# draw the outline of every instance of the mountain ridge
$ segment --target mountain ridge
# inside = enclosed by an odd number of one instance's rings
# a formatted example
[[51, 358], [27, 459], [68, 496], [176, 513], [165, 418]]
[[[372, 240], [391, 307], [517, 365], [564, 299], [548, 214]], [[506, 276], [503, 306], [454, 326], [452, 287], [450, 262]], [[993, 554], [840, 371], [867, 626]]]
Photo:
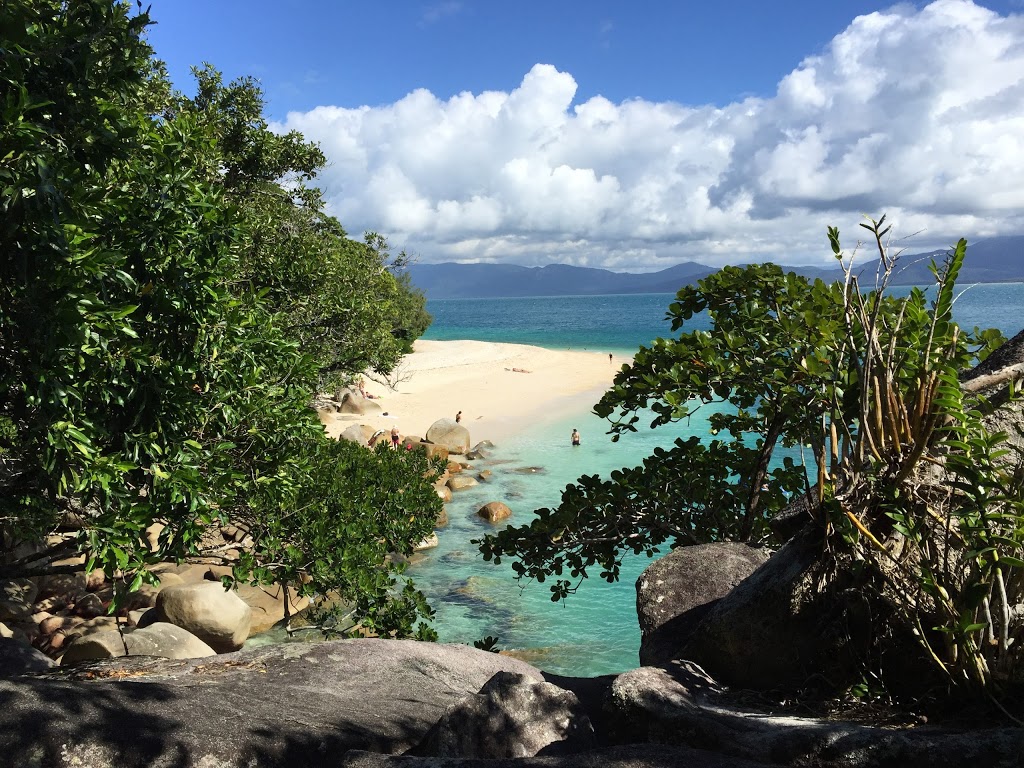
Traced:
[[[444, 262], [437, 264], [412, 264], [408, 270], [412, 283], [430, 299], [592, 295], [655, 293], [673, 293], [683, 286], [698, 281], [719, 269], [688, 260], [653, 273], [617, 272], [598, 268], [556, 264], [534, 267], [506, 264]], [[969, 245], [967, 257], [959, 279], [959, 284], [1024, 281], [1024, 236], [1004, 236], [985, 239]], [[901, 255], [898, 270], [893, 280], [894, 285], [926, 285], [934, 282], [927, 266], [932, 259], [940, 261], [948, 251], [943, 250]], [[782, 266], [786, 269], [813, 279], [833, 280], [841, 278], [841, 270], [806, 265]], [[876, 260], [866, 263], [856, 271], [863, 275], [873, 275], [877, 264]]]

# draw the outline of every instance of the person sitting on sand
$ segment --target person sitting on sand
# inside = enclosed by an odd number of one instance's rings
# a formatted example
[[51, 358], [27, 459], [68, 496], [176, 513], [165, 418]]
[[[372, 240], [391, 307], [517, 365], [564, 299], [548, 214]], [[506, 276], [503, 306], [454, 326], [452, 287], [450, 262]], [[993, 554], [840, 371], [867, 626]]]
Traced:
[[581, 438], [578, 429], [574, 428], [571, 435], [571, 446], [580, 446], [581, 442]]
[[394, 426], [391, 431], [391, 439], [393, 448], [397, 450], [400, 440], [400, 435], [398, 427]]

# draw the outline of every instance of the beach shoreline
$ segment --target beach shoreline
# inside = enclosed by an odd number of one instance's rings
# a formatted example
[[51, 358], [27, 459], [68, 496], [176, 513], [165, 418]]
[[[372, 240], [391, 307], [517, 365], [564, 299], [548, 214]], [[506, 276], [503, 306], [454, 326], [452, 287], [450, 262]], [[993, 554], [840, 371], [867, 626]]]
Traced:
[[612, 384], [615, 373], [631, 358], [607, 353], [572, 350], [554, 350], [530, 345], [469, 340], [439, 341], [417, 339], [413, 353], [404, 358], [398, 370], [396, 389], [392, 389], [381, 380], [367, 377], [366, 390], [383, 411], [361, 415], [337, 414], [325, 420], [326, 433], [334, 438], [350, 426], [361, 424], [388, 431], [397, 426], [402, 436], [413, 435], [423, 438], [432, 423], [443, 418], [454, 419], [459, 410], [473, 444], [485, 439], [498, 443], [516, 434], [572, 414], [588, 412]]

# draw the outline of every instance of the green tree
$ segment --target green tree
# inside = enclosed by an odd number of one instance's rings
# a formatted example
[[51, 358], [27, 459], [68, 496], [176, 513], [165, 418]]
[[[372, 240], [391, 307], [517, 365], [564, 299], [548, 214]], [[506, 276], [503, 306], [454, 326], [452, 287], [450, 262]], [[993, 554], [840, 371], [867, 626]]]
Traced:
[[[951, 318], [955, 282], [967, 249], [962, 239], [941, 266], [932, 266], [937, 283], [932, 304], [919, 288], [900, 300], [885, 293], [897, 261], [884, 245], [884, 219], [867, 225], [878, 248], [879, 266], [874, 290], [864, 293], [833, 228], [829, 242], [847, 277], [831, 285], [787, 274], [771, 264], [726, 269], [680, 292], [667, 313], [677, 331], [699, 313], [707, 313], [711, 331], [697, 330], [641, 348], [594, 410], [611, 419], [613, 440], [648, 417], [655, 428], [711, 407], [712, 440], [681, 439], [635, 468], [614, 472], [609, 480], [586, 476], [566, 488], [557, 509], [542, 509], [529, 525], [509, 528], [480, 542], [485, 559], [511, 558], [518, 577], [543, 581], [553, 576], [552, 600], [564, 599], [595, 565], [608, 581], [617, 578], [623, 552], [653, 554], [658, 547], [722, 540], [773, 540], [768, 522], [792, 494], [805, 496], [810, 513], [806, 521], [824, 540], [820, 583], [826, 585], [841, 572], [858, 573], [883, 624], [869, 628], [881, 642], [900, 625], [953, 686], [984, 690], [1011, 678], [1013, 634], [1020, 628], [1012, 606], [1020, 601], [1024, 549], [1021, 457], [1008, 456], [1002, 445], [1005, 435], [988, 429], [985, 416], [994, 406], [960, 385], [959, 375], [1004, 341], [997, 331], [962, 332]], [[771, 462], [778, 445], [800, 446], [801, 461]]]
[[[0, 560], [0, 577], [70, 571], [82, 565], [54, 566], [54, 558], [79, 552], [131, 590], [147, 577], [145, 567], [160, 559], [190, 559], [235, 565], [240, 577], [283, 581], [309, 593], [339, 592], [358, 606], [357, 616], [379, 631], [408, 633], [429, 609], [411, 586], [399, 590], [383, 547], [405, 554], [431, 530], [440, 503], [427, 482], [432, 469], [414, 454], [379, 455], [327, 440], [309, 404], [326, 361], [303, 330], [301, 284], [323, 246], [333, 274], [373, 273], [381, 264], [362, 253], [346, 262], [346, 240], [336, 222], [309, 210], [284, 191], [290, 176], [310, 171], [323, 156], [293, 135], [275, 140], [247, 105], [250, 126], [226, 138], [223, 123], [201, 109], [166, 109], [169, 89], [141, 36], [149, 16], [108, 1], [13, 0], [0, 8], [2, 125], [0, 260], [0, 519], [7, 551]], [[336, 334], [354, 326], [385, 351], [372, 351], [370, 363], [394, 364], [393, 318], [364, 317], [364, 304], [330, 295], [321, 289], [317, 301], [351, 306], [331, 319]], [[208, 532], [232, 520], [249, 529], [253, 546], [240, 561], [211, 549]], [[78, 533], [27, 554], [15, 544], [40, 542], [70, 519], [76, 517]], [[364, 488], [338, 483], [338, 473], [376, 478]], [[157, 521], [163, 525], [156, 552], [148, 547], [145, 530]], [[261, 233], [297, 232], [265, 243]], [[369, 357], [352, 352], [349, 365], [360, 366]], [[334, 493], [328, 505], [318, 500], [322, 492]], [[391, 276], [379, 281], [393, 291]], [[317, 197], [313, 189], [295, 195]]]

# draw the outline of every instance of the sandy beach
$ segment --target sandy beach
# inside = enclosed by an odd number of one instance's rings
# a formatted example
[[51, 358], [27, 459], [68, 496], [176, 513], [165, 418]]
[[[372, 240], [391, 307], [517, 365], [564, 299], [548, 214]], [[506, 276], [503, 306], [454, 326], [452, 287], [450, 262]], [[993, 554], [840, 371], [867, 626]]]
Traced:
[[486, 439], [497, 443], [512, 434], [570, 413], [587, 411], [611, 384], [615, 373], [629, 358], [617, 355], [610, 363], [608, 353], [552, 350], [526, 345], [465, 340], [453, 341], [416, 340], [413, 354], [406, 357], [400, 365], [395, 389], [366, 377], [366, 390], [383, 409], [383, 413], [335, 416], [325, 424], [328, 434], [336, 436], [355, 423], [388, 430], [397, 425], [402, 435], [424, 436], [429, 426], [440, 418], [452, 418], [462, 410], [462, 424], [469, 429], [473, 443]]

